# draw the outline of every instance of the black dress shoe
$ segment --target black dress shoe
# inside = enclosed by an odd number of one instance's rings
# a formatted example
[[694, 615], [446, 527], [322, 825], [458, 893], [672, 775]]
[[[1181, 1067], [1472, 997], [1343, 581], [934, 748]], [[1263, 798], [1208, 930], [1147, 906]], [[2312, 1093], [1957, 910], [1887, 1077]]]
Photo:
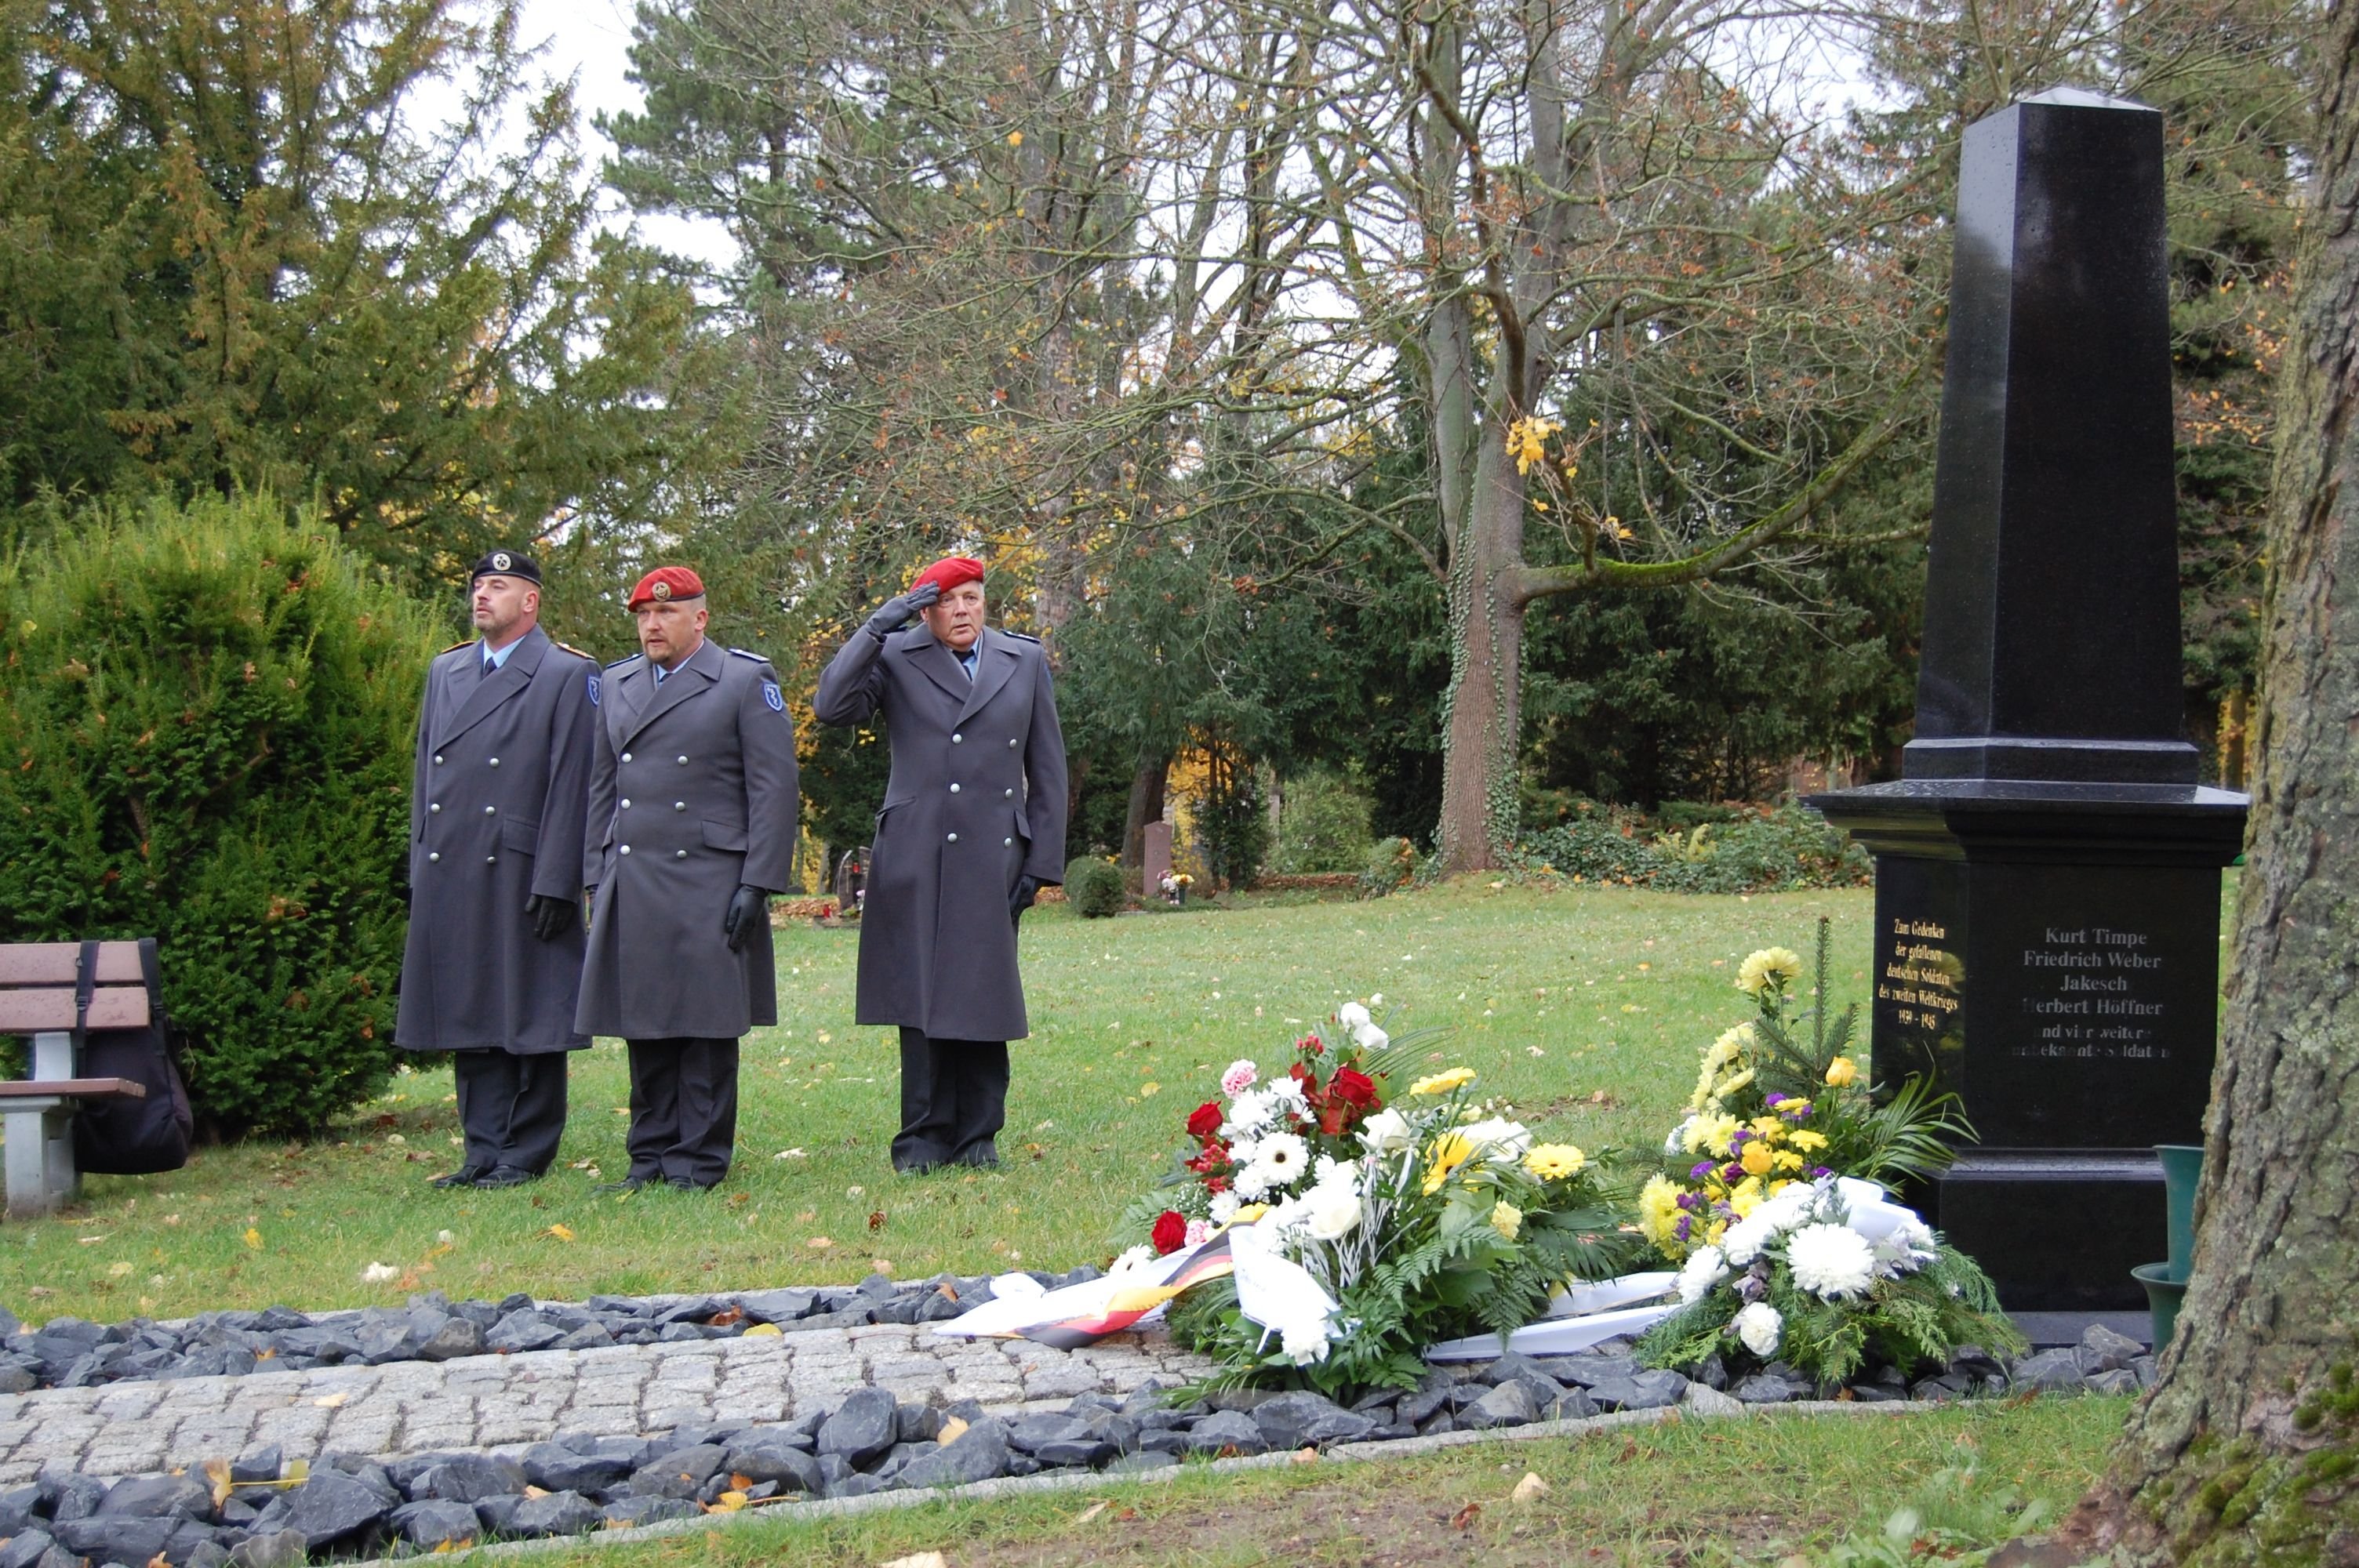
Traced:
[[489, 1167], [469, 1164], [458, 1170], [431, 1179], [429, 1184], [437, 1189], [448, 1189], [475, 1185], [488, 1171]]
[[689, 1192], [705, 1191], [710, 1190], [710, 1185], [701, 1185], [685, 1177], [669, 1177], [665, 1184], [675, 1191]]
[[619, 1180], [594, 1184], [591, 1191], [593, 1195], [624, 1195], [635, 1193], [655, 1183], [658, 1178], [633, 1174]]
[[538, 1180], [539, 1173], [511, 1165], [498, 1165], [478, 1177], [473, 1184], [479, 1189], [495, 1189], [519, 1186]]

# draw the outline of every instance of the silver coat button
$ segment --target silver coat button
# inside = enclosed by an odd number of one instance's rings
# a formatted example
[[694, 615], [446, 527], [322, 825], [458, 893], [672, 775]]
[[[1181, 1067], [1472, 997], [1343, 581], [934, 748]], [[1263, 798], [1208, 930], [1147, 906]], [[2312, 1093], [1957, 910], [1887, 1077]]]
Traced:
[[951, 738], [952, 743], [962, 743], [962, 734], [954, 732]]
[[1018, 739], [1011, 737], [1007, 742], [1008, 747], [1012, 749], [1018, 745]]
[[496, 815], [497, 808], [493, 806], [487, 806], [484, 809], [484, 814], [488, 816]]
[[676, 859], [686, 859], [688, 854], [687, 850], [683, 849], [676, 851]]
[[684, 811], [685, 807], [685, 801], [676, 801], [674, 807], [675, 811]]
[[956, 794], [961, 792], [961, 785], [956, 782], [950, 784], [949, 788], [951, 793]]
[[954, 843], [958, 840], [958, 835], [954, 832], [947, 834], [947, 841]]
[[496, 856], [486, 856], [486, 864], [496, 864]]
[[429, 807], [429, 813], [439, 813], [441, 808], [439, 803], [430, 803]]
[[631, 851], [631, 847], [626, 844], [618, 847], [618, 852], [623, 855], [628, 855]]
[[621, 754], [619, 760], [621, 762], [627, 763], [633, 760], [630, 752], [625, 752]]
[[1003, 843], [1006, 846], [1012, 846], [1013, 842], [1012, 837], [1004, 838]]
[[488, 759], [488, 765], [495, 769], [499, 764], [499, 759], [495, 756]]
[[430, 862], [439, 862], [440, 856], [438, 852], [429, 852], [428, 858]]
[[434, 764], [440, 765], [443, 763], [444, 760], [443, 756], [440, 754], [436, 754], [433, 758]]
[[1004, 791], [1005, 797], [1013, 799], [1012, 798], [1015, 792], [1012, 787]]
[[685, 755], [679, 755], [676, 757], [676, 763], [679, 765], [686, 765], [690, 759]]
[[624, 809], [627, 809], [631, 808], [632, 803], [629, 799], [624, 798], [619, 803], [620, 807]]

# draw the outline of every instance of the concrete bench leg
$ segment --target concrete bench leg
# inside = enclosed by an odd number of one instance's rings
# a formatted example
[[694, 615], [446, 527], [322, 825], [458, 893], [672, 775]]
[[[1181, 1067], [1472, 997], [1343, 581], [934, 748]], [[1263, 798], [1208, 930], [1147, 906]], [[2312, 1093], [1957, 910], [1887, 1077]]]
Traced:
[[[11, 1218], [49, 1214], [79, 1195], [79, 1183], [71, 1139], [72, 1104], [60, 1101], [13, 1101], [0, 1118], [5, 1134], [5, 1162], [6, 1212]], [[74, 1076], [71, 1033], [50, 1031], [32, 1037], [32, 1080], [64, 1080]]]

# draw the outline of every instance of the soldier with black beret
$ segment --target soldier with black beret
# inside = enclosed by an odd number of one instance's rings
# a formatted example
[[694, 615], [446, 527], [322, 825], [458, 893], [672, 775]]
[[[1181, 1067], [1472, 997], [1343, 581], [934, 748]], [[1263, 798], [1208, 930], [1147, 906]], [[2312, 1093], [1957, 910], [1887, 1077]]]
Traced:
[[472, 621], [481, 635], [440, 654], [429, 666], [420, 714], [412, 808], [410, 914], [395, 1041], [408, 1050], [452, 1052], [464, 1150], [461, 1168], [433, 1181], [436, 1186], [516, 1186], [542, 1175], [555, 1159], [567, 1112], [565, 1054], [590, 1043], [573, 1024], [585, 943], [579, 902], [597, 665], [586, 655], [552, 641], [538, 627], [541, 573], [523, 550], [494, 550], [476, 563], [471, 579]]
[[634, 1190], [658, 1182], [680, 1189], [709, 1189], [723, 1179], [733, 1160], [740, 1036], [778, 1020], [768, 896], [788, 890], [798, 832], [798, 771], [792, 726], [776, 670], [760, 655], [711, 643], [704, 585], [690, 568], [667, 566], [646, 574], [628, 597], [644, 652], [607, 667], [602, 678], [582, 881], [593, 891], [593, 916], [577, 1022], [582, 1032], [626, 1039], [631, 1070], [630, 1170], [605, 1190]]
[[1016, 951], [1016, 921], [1041, 886], [1062, 880], [1067, 816], [1067, 769], [1048, 659], [1036, 638], [984, 627], [984, 566], [969, 557], [938, 560], [853, 633], [821, 675], [812, 706], [821, 722], [856, 725], [881, 712], [889, 737], [892, 772], [875, 825], [861, 922], [855, 1022], [899, 1026], [902, 1125], [891, 1146], [895, 1168], [911, 1173], [946, 1165], [995, 1166], [1009, 1078], [1008, 1042], [1029, 1033]]

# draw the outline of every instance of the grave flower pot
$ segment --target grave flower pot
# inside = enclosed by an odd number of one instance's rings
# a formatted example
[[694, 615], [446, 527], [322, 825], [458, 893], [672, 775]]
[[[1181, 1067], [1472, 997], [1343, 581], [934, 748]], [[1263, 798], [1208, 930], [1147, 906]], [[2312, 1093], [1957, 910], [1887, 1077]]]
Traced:
[[2152, 1327], [2152, 1352], [2158, 1357], [2169, 1341], [2186, 1289], [2184, 1277], [2175, 1277], [2169, 1263], [2151, 1263], [2133, 1268], [2133, 1275], [2145, 1289], [2147, 1296]]
[[2162, 1167], [2165, 1184], [2169, 1266], [2172, 1277], [2183, 1282], [2190, 1272], [2192, 1248], [2192, 1204], [2201, 1172], [2203, 1150], [2201, 1145], [2155, 1144]]

